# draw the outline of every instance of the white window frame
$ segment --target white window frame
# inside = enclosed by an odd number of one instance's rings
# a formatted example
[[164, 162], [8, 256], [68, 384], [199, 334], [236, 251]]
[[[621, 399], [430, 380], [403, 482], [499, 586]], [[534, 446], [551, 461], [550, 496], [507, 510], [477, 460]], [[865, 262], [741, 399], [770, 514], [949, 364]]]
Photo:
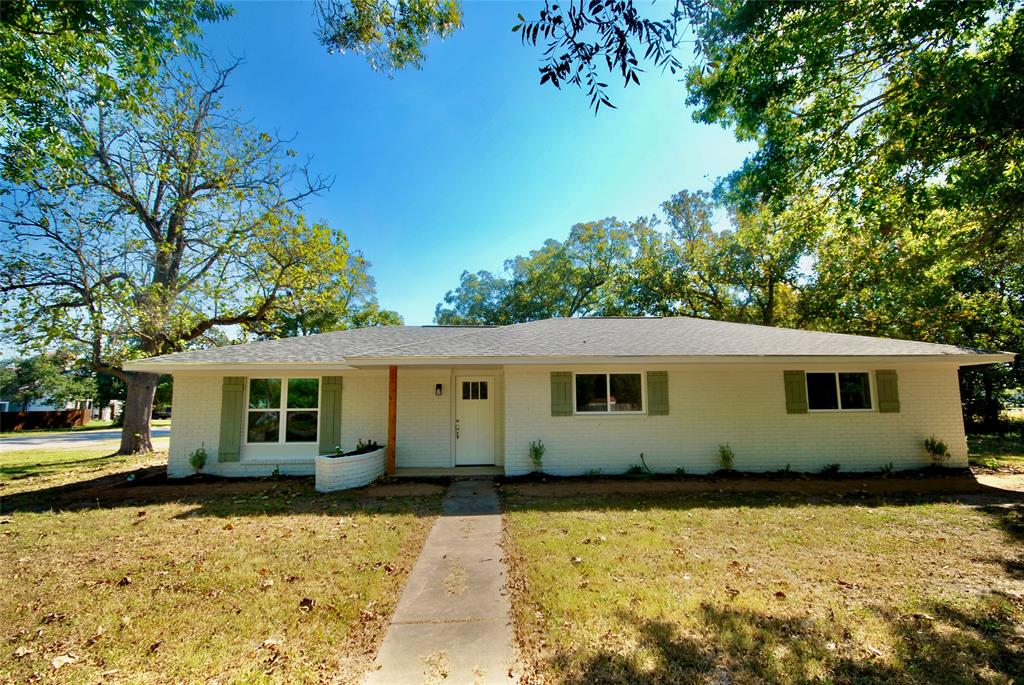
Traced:
[[[832, 371], [805, 371], [804, 386], [808, 410], [811, 413], [869, 413], [876, 411], [875, 385], [872, 379], [873, 374], [869, 371], [861, 370], [848, 370], [844, 369]], [[847, 374], [865, 374], [868, 378], [868, 398], [871, 406], [867, 408], [842, 408], [842, 399], [838, 377], [840, 373]], [[812, 374], [832, 374], [834, 378], [838, 408], [832, 409], [811, 409], [810, 404], [809, 389], [807, 375]]]
[[[646, 415], [647, 411], [646, 394], [646, 375], [645, 371], [625, 370], [614, 370], [610, 371], [585, 371], [573, 372], [572, 379], [572, 407], [574, 416], [589, 417], [604, 417], [615, 416], [632, 417]], [[608, 393], [611, 394], [610, 375], [639, 375], [641, 382], [641, 411], [611, 411], [611, 403], [605, 411], [577, 411], [576, 379], [578, 375], [602, 375], [606, 375]]]
[[[298, 446], [319, 444], [320, 426], [319, 418], [323, 384], [322, 377], [306, 375], [268, 375], [264, 376], [246, 377], [244, 400], [244, 410], [245, 414], [243, 426], [244, 445], [249, 446], [294, 445]], [[318, 381], [317, 404], [316, 408], [292, 408], [291, 411], [311, 411], [317, 413], [317, 437], [310, 441], [289, 441], [285, 440], [288, 407], [287, 406], [287, 395], [288, 383], [289, 379], [314, 379]], [[278, 440], [269, 442], [250, 442], [248, 438], [248, 417], [251, 412], [269, 412], [276, 411], [280, 414]], [[281, 389], [280, 406], [276, 409], [266, 409], [250, 408], [249, 403], [251, 383], [254, 379], [258, 380], [271, 379], [281, 379]]]

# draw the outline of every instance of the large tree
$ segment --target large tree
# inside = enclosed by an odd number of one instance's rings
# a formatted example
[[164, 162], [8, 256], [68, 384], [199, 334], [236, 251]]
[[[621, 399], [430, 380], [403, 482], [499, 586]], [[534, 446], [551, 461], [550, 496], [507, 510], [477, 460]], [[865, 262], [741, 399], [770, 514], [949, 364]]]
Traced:
[[[72, 2], [49, 0], [4, 0], [0, 8], [0, 135], [3, 173], [10, 178], [26, 178], [49, 158], [68, 158], [76, 149], [63, 133], [72, 125], [75, 113], [99, 100], [139, 111], [150, 101], [161, 66], [173, 55], [195, 54], [194, 37], [202, 23], [228, 17], [231, 8], [214, 0], [76, 0]], [[81, 89], [86, 83], [94, 86], [86, 92]]]
[[796, 211], [777, 214], [765, 209], [756, 212], [728, 211], [728, 226], [716, 226], [716, 217], [722, 210], [707, 193], [682, 191], [663, 204], [664, 222], [652, 217], [628, 222], [612, 219], [574, 225], [564, 243], [551, 238], [539, 249], [506, 261], [504, 275], [464, 272], [458, 289], [448, 292], [434, 314], [438, 324], [505, 324], [551, 317], [600, 316], [683, 315], [774, 325], [795, 323], [803, 275], [799, 261], [809, 253], [815, 222]]
[[232, 67], [206, 70], [165, 70], [161, 79], [157, 105], [141, 114], [100, 103], [74, 114], [75, 126], [64, 134], [77, 149], [76, 165], [51, 160], [28, 181], [3, 187], [0, 265], [0, 287], [7, 299], [3, 313], [5, 334], [22, 345], [72, 341], [86, 348], [93, 370], [120, 378], [128, 387], [121, 452], [150, 451], [149, 421], [159, 375], [124, 371], [121, 365], [129, 359], [178, 351], [222, 336], [225, 328], [256, 329], [280, 313], [322, 308], [342, 295], [351, 268], [345, 235], [322, 224], [309, 225], [297, 210], [302, 199], [327, 187], [327, 180], [311, 175], [284, 139], [252, 128], [222, 106], [222, 96]]

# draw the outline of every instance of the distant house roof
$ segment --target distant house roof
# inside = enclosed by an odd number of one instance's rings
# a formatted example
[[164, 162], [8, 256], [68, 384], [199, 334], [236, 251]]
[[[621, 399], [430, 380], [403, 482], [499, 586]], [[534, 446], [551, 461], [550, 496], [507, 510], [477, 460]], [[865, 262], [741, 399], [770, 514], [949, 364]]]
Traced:
[[963, 347], [884, 338], [801, 330], [680, 317], [650, 318], [560, 318], [496, 327], [404, 326], [365, 328], [183, 352], [127, 363], [128, 370], [167, 372], [208, 367], [299, 366], [363, 367], [387, 364], [408, 365], [420, 363], [515, 363], [578, 360], [585, 361], [624, 361], [647, 359], [714, 361], [805, 358], [874, 357], [945, 359], [963, 365], [1013, 361], [1013, 353], [984, 351]]

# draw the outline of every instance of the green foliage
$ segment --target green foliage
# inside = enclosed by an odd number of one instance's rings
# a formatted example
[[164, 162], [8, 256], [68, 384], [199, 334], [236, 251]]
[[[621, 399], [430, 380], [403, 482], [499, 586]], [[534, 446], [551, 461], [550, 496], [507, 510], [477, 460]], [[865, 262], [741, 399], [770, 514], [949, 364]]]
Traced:
[[839, 473], [841, 468], [841, 464], [837, 463], [830, 463], [823, 467], [821, 471], [822, 474], [828, 476], [833, 476]]
[[811, 210], [802, 207], [775, 216], [766, 211], [753, 214], [729, 212], [730, 229], [714, 229], [715, 204], [707, 194], [683, 191], [662, 205], [667, 231], [660, 230], [661, 221], [645, 217], [629, 223], [612, 218], [573, 226], [566, 241], [547, 240], [542, 248], [506, 261], [504, 275], [464, 272], [458, 289], [448, 292], [435, 311], [435, 321], [440, 324], [506, 324], [554, 317], [587, 316], [685, 315], [770, 324], [795, 324], [800, 278], [799, 259], [807, 253], [810, 231], [806, 220]]
[[686, 475], [686, 473], [685, 468], [680, 466], [676, 468], [675, 473], [677, 477], [682, 477]]
[[[718, 182], [716, 198], [758, 220], [743, 227], [761, 247], [755, 258], [732, 259], [717, 230], [704, 235], [685, 254], [689, 273], [711, 275], [688, 288], [676, 286], [686, 309], [716, 318], [737, 318], [721, 295], [739, 281], [753, 310], [745, 320], [853, 333], [901, 337], [991, 349], [1024, 349], [1024, 144], [1022, 70], [1024, 6], [999, 0], [964, 3], [851, 1], [830, 3], [693, 1], [679, 0], [666, 9], [647, 11], [631, 0], [593, 5], [585, 0], [546, 5], [536, 20], [519, 20], [524, 42], [546, 46], [540, 79], [557, 87], [566, 81], [589, 90], [593, 107], [605, 103], [600, 74], [606, 67], [632, 83], [644, 60], [676, 71], [680, 64], [673, 55], [681, 35], [692, 35], [695, 57], [686, 77], [689, 101], [699, 122], [726, 126], [756, 148], [737, 171]], [[967, 369], [961, 377], [965, 419], [995, 428], [1003, 390], [1024, 384], [1024, 364], [1012, 367]], [[685, 197], [679, 216], [691, 228], [708, 224], [697, 197]], [[813, 272], [802, 277], [791, 270], [805, 240]]]
[[541, 440], [534, 441], [531, 441], [529, 447], [529, 455], [534, 471], [541, 472], [543, 468], [543, 459], [546, 448]]
[[422, 66], [426, 44], [431, 37], [446, 38], [461, 27], [462, 15], [459, 5], [455, 0], [316, 0], [316, 11], [319, 24], [318, 37], [330, 53], [336, 52], [364, 54], [373, 69], [391, 72], [410, 66], [418, 68]]
[[733, 469], [735, 461], [735, 453], [728, 443], [719, 444], [718, 451], [719, 463], [722, 470], [729, 471]]
[[883, 476], [887, 476], [892, 474], [894, 470], [893, 462], [889, 462], [889, 463], [880, 468], [880, 470]]
[[189, 457], [189, 463], [195, 472], [201, 472], [207, 463], [208, 455], [204, 445], [192, 452]]
[[951, 457], [947, 444], [943, 441], [939, 440], [933, 435], [924, 440], [924, 446], [931, 459], [933, 466], [940, 467], [945, 465]]
[[[139, 113], [152, 103], [154, 87], [161, 65], [176, 55], [196, 55], [195, 38], [202, 22], [217, 21], [231, 14], [230, 6], [210, 0], [158, 0], [154, 2], [137, 2], [133, 0], [76, 0], [72, 2], [54, 2], [47, 0], [4, 0], [0, 14], [0, 139], [3, 147], [1, 173], [9, 179], [28, 180], [32, 173], [47, 163], [76, 164], [75, 158], [88, 151], [78, 147], [76, 137], [63, 135], [64, 131], [82, 129], [81, 107], [104, 102]], [[88, 94], [73, 94], [85, 85], [93, 86]]]
[[[301, 213], [302, 200], [327, 188], [328, 182], [291, 161], [296, 154], [281, 140], [242, 123], [223, 107], [224, 90], [235, 66], [197, 70], [166, 69], [159, 80], [158, 105], [141, 114], [99, 103], [82, 113], [81, 128], [60, 131], [62, 136], [87, 150], [71, 167], [52, 162], [39, 169], [32, 183], [7, 186], [0, 197], [3, 214], [13, 219], [1, 226], [0, 289], [8, 295], [2, 322], [3, 333], [20, 346], [47, 345], [52, 341], [73, 340], [87, 347], [93, 370], [114, 375], [128, 384], [125, 436], [144, 431], [143, 446], [148, 442], [146, 426], [133, 425], [148, 418], [145, 400], [133, 405], [133, 382], [136, 398], [154, 392], [158, 379], [123, 373], [124, 360], [226, 342], [225, 329], [235, 326], [257, 336], [299, 312], [337, 311], [337, 301], [372, 303], [372, 292], [361, 257], [353, 258], [345, 234], [324, 224], [309, 224]], [[348, 279], [353, 273], [360, 279], [354, 287]]]
[[53, 404], [59, 407], [70, 401], [93, 399], [97, 391], [95, 378], [88, 365], [83, 364], [70, 352], [63, 351], [54, 353], [45, 353], [32, 357], [7, 361], [0, 363], [0, 397], [10, 403], [11, 410], [25, 410], [30, 404], [37, 403]]

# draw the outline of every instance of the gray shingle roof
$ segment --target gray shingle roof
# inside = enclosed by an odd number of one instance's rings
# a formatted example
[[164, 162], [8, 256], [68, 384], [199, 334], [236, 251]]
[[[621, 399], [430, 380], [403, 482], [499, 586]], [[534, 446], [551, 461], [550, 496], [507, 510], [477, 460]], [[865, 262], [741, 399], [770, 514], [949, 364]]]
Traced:
[[332, 363], [358, 365], [384, 359], [414, 364], [417, 359], [453, 358], [473, 360], [563, 357], [663, 357], [711, 356], [734, 357], [842, 356], [977, 356], [990, 354], [969, 348], [901, 340], [751, 325], [681, 317], [659, 318], [590, 318], [552, 319], [500, 327], [403, 326], [359, 329], [179, 353], [143, 361], [144, 366], [157, 367], [193, 366], [197, 364], [304, 363]]
[[201, 350], [192, 350], [151, 358], [144, 361], [170, 364], [181, 364], [214, 363], [218, 364], [251, 363], [345, 363], [347, 357], [377, 352], [406, 344], [427, 342], [435, 338], [471, 331], [478, 332], [486, 328], [416, 326], [390, 326], [346, 330], [312, 335], [225, 346]]

